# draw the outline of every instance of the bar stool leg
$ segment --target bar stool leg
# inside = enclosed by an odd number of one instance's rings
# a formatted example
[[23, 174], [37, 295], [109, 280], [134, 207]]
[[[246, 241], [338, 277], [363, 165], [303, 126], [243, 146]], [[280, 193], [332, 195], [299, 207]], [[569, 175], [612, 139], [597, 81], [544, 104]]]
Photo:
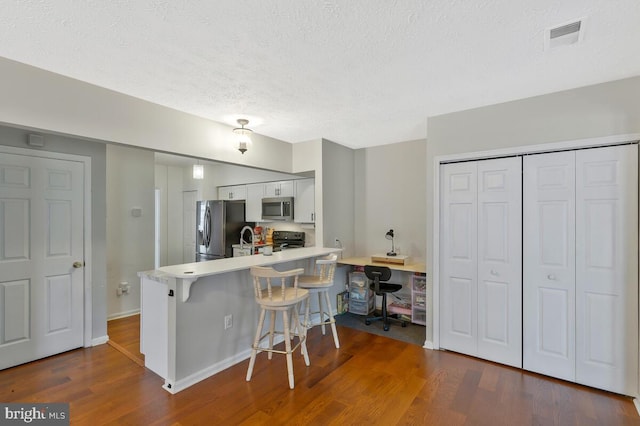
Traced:
[[332, 330], [335, 346], [337, 348], [339, 348], [339, 341], [335, 323], [335, 319], [332, 312], [332, 308], [328, 291], [325, 291], [324, 293], [326, 300], [328, 311], [328, 319], [330, 323]]
[[246, 381], [250, 381], [254, 367], [257, 353], [257, 348], [259, 347], [260, 339], [262, 332], [266, 311], [263, 309], [261, 309], [257, 330], [255, 337], [254, 342], [252, 349], [251, 354], [248, 370], [247, 369]]
[[283, 321], [284, 337], [286, 356], [288, 374], [289, 382], [289, 387], [294, 390], [294, 384], [293, 363], [291, 346], [290, 333], [290, 328], [288, 308], [282, 311], [283, 315]]
[[269, 347], [270, 351], [268, 353], [268, 359], [271, 360], [273, 356], [273, 352], [270, 350], [273, 350], [274, 338], [275, 331], [276, 317], [276, 312], [272, 310], [273, 311], [270, 311], [269, 338]]
[[317, 292], [318, 300], [319, 312], [322, 335], [326, 334], [325, 326], [325, 322], [324, 315], [325, 311], [323, 305], [322, 296], [321, 292]]
[[304, 308], [305, 306], [304, 313], [304, 325], [303, 323], [306, 337], [309, 328], [311, 328], [310, 319], [310, 297], [307, 297], [304, 302]]
[[301, 352], [304, 358], [306, 366], [310, 366], [309, 361], [308, 354], [306, 346], [306, 334], [307, 330], [300, 321], [300, 317], [298, 308], [296, 307], [293, 312], [294, 320], [294, 325], [297, 330], [299, 330], [297, 334], [298, 336], [301, 347]]

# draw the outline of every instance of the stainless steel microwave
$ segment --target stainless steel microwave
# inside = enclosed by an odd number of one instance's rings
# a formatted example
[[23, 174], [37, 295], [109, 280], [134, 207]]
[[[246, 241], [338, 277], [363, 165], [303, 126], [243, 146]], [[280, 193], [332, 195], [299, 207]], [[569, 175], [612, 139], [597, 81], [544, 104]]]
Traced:
[[279, 197], [275, 198], [262, 198], [262, 219], [265, 220], [288, 221], [293, 221], [293, 213], [294, 201], [293, 197]]

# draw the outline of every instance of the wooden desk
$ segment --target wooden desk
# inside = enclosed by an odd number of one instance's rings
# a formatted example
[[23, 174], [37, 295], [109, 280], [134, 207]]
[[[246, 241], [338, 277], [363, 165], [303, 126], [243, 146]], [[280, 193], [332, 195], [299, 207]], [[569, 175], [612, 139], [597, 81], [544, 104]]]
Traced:
[[426, 273], [426, 265], [423, 263], [415, 263], [404, 265], [395, 264], [389, 263], [375, 262], [371, 262], [371, 256], [367, 257], [353, 257], [341, 259], [338, 259], [338, 264], [356, 266], [374, 265], [377, 266], [386, 266], [393, 270], [411, 272]]

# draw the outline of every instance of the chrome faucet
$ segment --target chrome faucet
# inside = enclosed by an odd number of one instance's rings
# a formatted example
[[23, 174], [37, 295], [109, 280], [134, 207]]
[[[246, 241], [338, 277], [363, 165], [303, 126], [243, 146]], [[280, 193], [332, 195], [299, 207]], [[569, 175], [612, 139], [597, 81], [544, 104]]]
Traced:
[[252, 227], [250, 226], [244, 226], [241, 231], [240, 236], [240, 249], [244, 249], [244, 244], [248, 244], [244, 239], [244, 235], [245, 231], [249, 230], [251, 237], [251, 250], [250, 254], [253, 255], [255, 250], [255, 235]]

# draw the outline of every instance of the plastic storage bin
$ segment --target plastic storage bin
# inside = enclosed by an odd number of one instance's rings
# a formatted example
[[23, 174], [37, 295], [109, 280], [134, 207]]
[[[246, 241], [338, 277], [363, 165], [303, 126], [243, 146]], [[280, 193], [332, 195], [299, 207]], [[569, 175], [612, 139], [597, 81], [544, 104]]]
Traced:
[[351, 272], [349, 275], [349, 312], [360, 315], [367, 315], [374, 310], [375, 298], [373, 292], [369, 288], [369, 280], [363, 272]]

